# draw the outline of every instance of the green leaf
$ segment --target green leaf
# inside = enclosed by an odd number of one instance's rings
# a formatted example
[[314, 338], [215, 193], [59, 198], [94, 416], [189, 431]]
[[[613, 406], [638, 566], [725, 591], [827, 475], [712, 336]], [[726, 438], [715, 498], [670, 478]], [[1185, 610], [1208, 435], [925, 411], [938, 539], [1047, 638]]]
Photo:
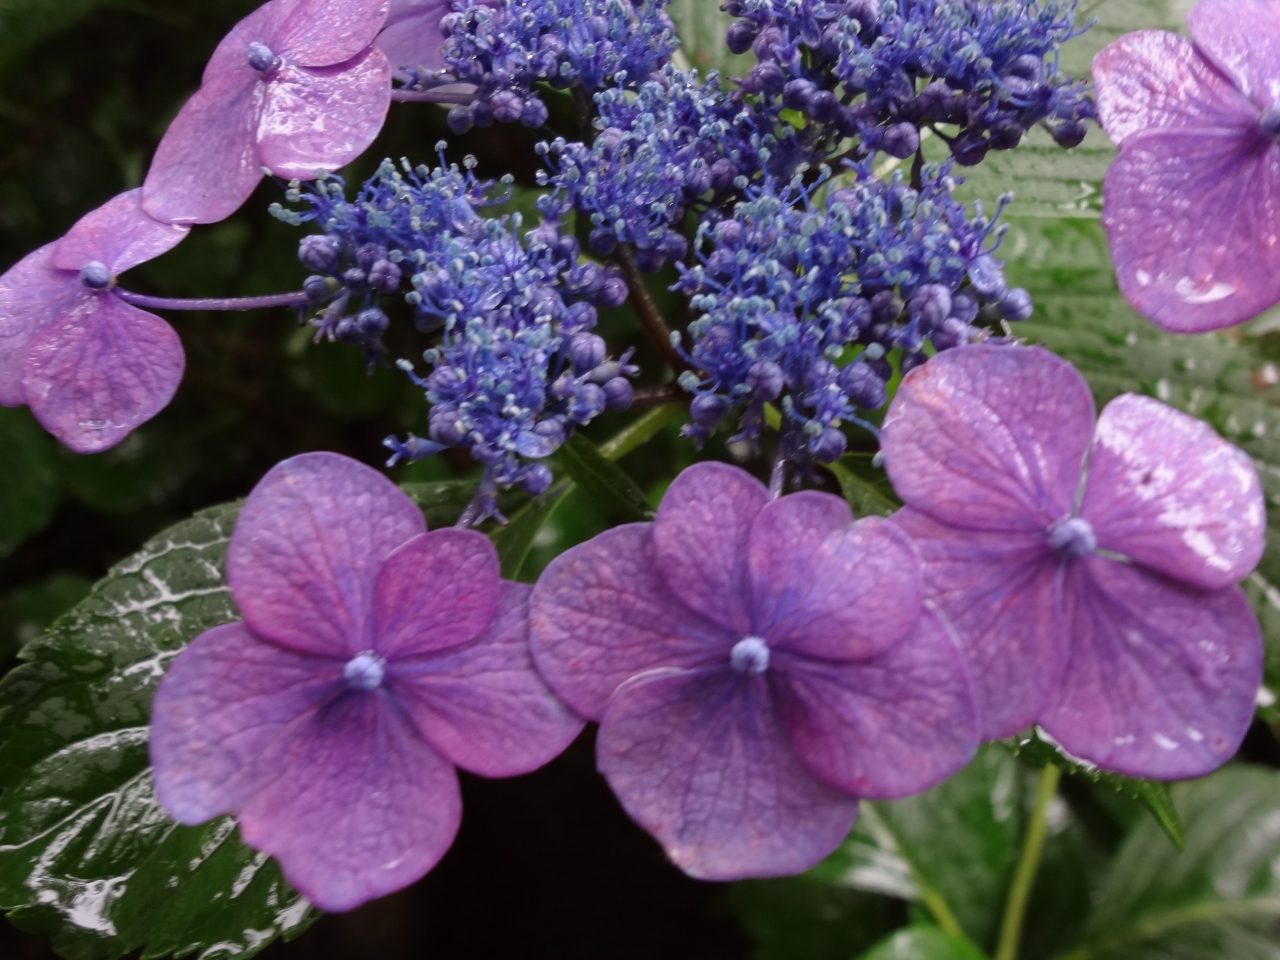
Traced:
[[565, 470], [577, 485], [603, 505], [607, 505], [623, 522], [642, 522], [653, 519], [653, 511], [645, 494], [630, 476], [615, 463], [604, 457], [594, 443], [576, 432], [561, 448], [561, 461]]
[[1280, 952], [1280, 876], [1273, 865], [1280, 860], [1280, 773], [1234, 764], [1202, 780], [1177, 786], [1173, 791], [1186, 829], [1187, 847], [1181, 855], [1170, 847], [1156, 824], [1145, 820], [1127, 837], [1095, 897], [1096, 907], [1086, 926], [1084, 944], [1059, 957], [1065, 960], [1273, 960]]
[[726, 30], [735, 20], [721, 9], [718, 0], [672, 0], [666, 11], [675, 24], [681, 43], [681, 51], [691, 66], [696, 67], [704, 77], [711, 70], [719, 70], [724, 80], [734, 76], [746, 76], [755, 61], [751, 54], [735, 55], [730, 52], [725, 41]]
[[935, 927], [918, 926], [903, 930], [887, 938], [862, 956], [861, 960], [985, 960], [984, 954], [966, 939], [952, 936]]
[[455, 481], [417, 482], [404, 483], [399, 486], [422, 511], [430, 530], [455, 524], [477, 491], [478, 482], [473, 480]]
[[87, 595], [92, 582], [77, 574], [64, 572], [53, 575], [42, 582], [13, 591], [0, 603], [0, 663], [17, 653], [20, 648], [35, 639], [59, 617]]
[[61, 496], [61, 484], [57, 466], [56, 442], [33, 420], [28, 410], [20, 408], [0, 408], [0, 447], [4, 452], [6, 467], [0, 471], [0, 557], [9, 554], [24, 541], [44, 528], [52, 518]]
[[1132, 778], [1104, 771], [1090, 763], [1067, 754], [1061, 747], [1042, 738], [1038, 730], [1033, 730], [1029, 736], [1015, 738], [1005, 743], [1015, 756], [1039, 767], [1052, 763], [1068, 773], [1081, 777], [1121, 795], [1137, 801], [1147, 808], [1178, 850], [1184, 849], [1185, 839], [1181, 821], [1173, 804], [1168, 785], [1162, 782]]
[[902, 506], [883, 469], [872, 466], [870, 455], [850, 454], [833, 463], [825, 465], [839, 483], [844, 497], [854, 512], [855, 517], [872, 516], [889, 516]]
[[252, 956], [277, 937], [297, 935], [315, 914], [285, 883], [274, 863], [240, 843], [229, 820], [194, 828], [179, 827], [163, 813], [152, 793], [146, 748], [150, 701], [169, 660], [200, 632], [238, 617], [223, 580], [222, 564], [239, 505], [209, 509], [157, 536], [137, 554], [117, 565], [89, 596], [22, 652], [26, 662], [0, 680], [0, 906], [22, 927], [50, 936], [59, 952], [73, 960], [107, 960], [143, 946], [148, 957], [180, 949], [204, 956]]

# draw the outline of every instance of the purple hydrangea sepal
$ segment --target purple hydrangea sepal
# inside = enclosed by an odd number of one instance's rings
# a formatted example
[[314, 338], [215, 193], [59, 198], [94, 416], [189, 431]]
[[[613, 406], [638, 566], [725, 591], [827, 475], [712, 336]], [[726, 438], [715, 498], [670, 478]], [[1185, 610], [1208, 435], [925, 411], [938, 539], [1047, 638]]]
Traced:
[[380, 131], [390, 104], [391, 67], [383, 53], [372, 45], [385, 19], [388, 0], [271, 0], [236, 25], [217, 47], [204, 72], [201, 87], [183, 107], [161, 141], [143, 186], [145, 210], [158, 219], [175, 223], [213, 223], [228, 217], [249, 197], [266, 168], [280, 177], [306, 179], [343, 166], [362, 154]]
[[422, 515], [407, 497], [379, 473], [337, 454], [315, 453], [284, 461], [267, 474], [248, 498], [228, 546], [227, 584], [246, 620], [205, 631], [175, 658], [157, 692], [152, 711], [151, 756], [158, 799], [174, 819], [193, 825], [226, 813], [237, 817], [246, 844], [277, 857], [288, 880], [321, 909], [340, 912], [408, 885], [430, 870], [451, 845], [461, 817], [456, 767], [493, 777], [526, 773], [551, 760], [571, 742], [585, 723], [550, 692], [533, 667], [528, 645], [529, 586], [500, 580], [496, 551], [480, 533], [451, 529], [427, 532]]
[[530, 640], [536, 664], [553, 688], [577, 711], [600, 722], [597, 764], [630, 816], [656, 838], [679, 868], [698, 878], [720, 880], [789, 874], [807, 869], [838, 846], [854, 822], [858, 798], [894, 798], [923, 790], [961, 768], [977, 748], [976, 716], [963, 658], [942, 618], [921, 603], [919, 565], [909, 542], [878, 517], [854, 522], [848, 506], [836, 496], [809, 491], [771, 501], [763, 485], [736, 467], [704, 462], [678, 475], [664, 498], [654, 523], [620, 526], [566, 552], [550, 564], [533, 591]]
[[1093, 71], [1100, 121], [1121, 152], [1105, 176], [1103, 214], [1120, 287], [1132, 305], [1162, 328], [1186, 334], [1242, 323], [1280, 300], [1280, 246], [1276, 231], [1280, 210], [1280, 10], [1272, 0], [1202, 0], [1187, 17], [1193, 41], [1162, 31], [1140, 31], [1123, 37], [1096, 55]]
[[110, 448], [170, 403], [186, 364], [180, 339], [165, 321], [122, 300], [115, 292], [115, 276], [172, 248], [190, 232], [187, 227], [158, 222], [142, 211], [138, 189], [124, 193], [84, 217], [62, 239], [32, 252], [0, 278], [0, 405], [28, 405], [39, 422], [73, 451], [89, 454]]
[[986, 738], [1003, 738], [1036, 721], [1074, 755], [1131, 776], [1171, 779], [1205, 774], [1231, 757], [1248, 729], [1261, 676], [1262, 649], [1259, 625], [1238, 583], [1258, 563], [1264, 546], [1265, 508], [1253, 462], [1203, 423], [1150, 398], [1126, 394], [1110, 402], [1097, 419], [1088, 386], [1071, 365], [1039, 347], [977, 345], [939, 355], [907, 376], [885, 419], [882, 441], [886, 470], [907, 506], [893, 520], [914, 539], [923, 561], [926, 594], [953, 623], [969, 661]]

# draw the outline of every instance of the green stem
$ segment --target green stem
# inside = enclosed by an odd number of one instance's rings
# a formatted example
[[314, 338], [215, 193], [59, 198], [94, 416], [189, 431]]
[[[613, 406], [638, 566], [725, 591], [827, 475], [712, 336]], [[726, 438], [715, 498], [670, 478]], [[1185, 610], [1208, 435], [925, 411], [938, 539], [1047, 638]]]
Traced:
[[1047, 818], [1048, 808], [1057, 791], [1062, 770], [1053, 764], [1047, 764], [1043, 769], [1039, 783], [1034, 808], [1020, 858], [1006, 904], [995, 960], [1016, 960], [1020, 943], [1027, 908], [1042, 854], [1047, 832]]

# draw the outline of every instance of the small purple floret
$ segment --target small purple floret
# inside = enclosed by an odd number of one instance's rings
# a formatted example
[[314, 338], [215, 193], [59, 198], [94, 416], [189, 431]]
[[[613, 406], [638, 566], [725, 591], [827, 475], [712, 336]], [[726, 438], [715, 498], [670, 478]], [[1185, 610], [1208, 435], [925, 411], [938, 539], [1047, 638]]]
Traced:
[[905, 377], [883, 423], [882, 448], [886, 470], [906, 505], [893, 521], [913, 538], [924, 564], [926, 593], [950, 618], [972, 669], [985, 738], [999, 739], [1037, 722], [1072, 754], [1128, 776], [1170, 780], [1203, 775], [1232, 757], [1250, 725], [1262, 667], [1260, 626], [1239, 583], [1258, 563], [1265, 543], [1266, 509], [1255, 468], [1246, 454], [1219, 438], [1207, 425], [1148, 397], [1125, 395], [1112, 400], [1097, 418], [1087, 383], [1069, 363], [1040, 348], [985, 343], [940, 353]]
[[533, 591], [530, 641], [537, 666], [552, 687], [581, 714], [600, 721], [596, 762], [628, 813], [660, 842], [672, 860], [693, 877], [720, 880], [788, 874], [809, 868], [842, 841], [853, 821], [858, 798], [892, 798], [923, 790], [963, 766], [976, 748], [976, 720], [963, 661], [941, 619], [921, 602], [918, 562], [908, 541], [878, 517], [855, 522], [842, 499], [812, 490], [772, 500], [764, 486], [742, 470], [720, 463], [700, 463], [679, 474], [664, 497], [654, 523], [619, 526], [561, 555], [548, 567]]
[[225, 578], [244, 620], [208, 629], [177, 655], [159, 686], [152, 710], [150, 746], [156, 793], [164, 809], [179, 822], [194, 825], [228, 813], [236, 817], [245, 843], [276, 858], [291, 883], [323, 910], [343, 911], [403, 887], [430, 870], [451, 844], [462, 814], [456, 766], [490, 777], [512, 776], [540, 767], [567, 746], [584, 723], [551, 694], [533, 667], [528, 647], [528, 586], [499, 580], [498, 558], [490, 541], [475, 532], [450, 529], [427, 532], [420, 510], [383, 475], [337, 454], [313, 453], [286, 460], [267, 474], [246, 500], [228, 547]]

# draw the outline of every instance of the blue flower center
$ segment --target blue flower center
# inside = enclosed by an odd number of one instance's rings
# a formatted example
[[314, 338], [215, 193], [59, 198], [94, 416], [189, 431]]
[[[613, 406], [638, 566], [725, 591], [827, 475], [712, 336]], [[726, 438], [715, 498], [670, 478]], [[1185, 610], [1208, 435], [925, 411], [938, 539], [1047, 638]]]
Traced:
[[277, 59], [273, 51], [263, 43], [255, 41], [249, 44], [246, 53], [246, 58], [250, 66], [255, 70], [261, 73], [267, 72], [276, 65]]
[[1048, 540], [1051, 547], [1064, 559], [1076, 559], [1092, 553], [1097, 547], [1097, 538], [1090, 523], [1082, 518], [1070, 517], [1057, 522], [1048, 530]]
[[347, 663], [344, 669], [344, 678], [349, 686], [361, 692], [369, 692], [379, 687], [383, 682], [385, 675], [385, 661], [369, 650], [358, 654]]
[[92, 289], [99, 290], [105, 289], [111, 284], [111, 276], [108, 267], [101, 262], [95, 260], [87, 263], [80, 269], [79, 278], [84, 285]]
[[737, 672], [749, 675], [757, 675], [763, 673], [769, 666], [769, 648], [764, 639], [756, 636], [748, 636], [737, 642], [731, 650], [731, 666]]
[[1272, 107], [1263, 114], [1260, 124], [1264, 133], [1270, 137], [1280, 139], [1280, 107]]

